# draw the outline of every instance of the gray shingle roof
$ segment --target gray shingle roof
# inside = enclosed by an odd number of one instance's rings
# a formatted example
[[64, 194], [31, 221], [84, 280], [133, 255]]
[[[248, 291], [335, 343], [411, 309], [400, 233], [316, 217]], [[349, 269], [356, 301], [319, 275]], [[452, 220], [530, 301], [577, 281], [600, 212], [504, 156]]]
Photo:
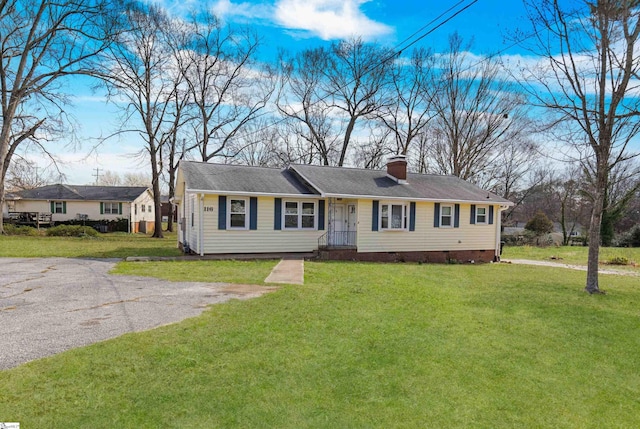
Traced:
[[55, 184], [28, 190], [21, 191], [14, 193], [22, 199], [45, 200], [67, 200], [107, 201], [132, 202], [148, 189], [147, 187], [107, 186], [80, 186], [60, 184]]
[[440, 201], [462, 201], [511, 204], [507, 200], [480, 188], [455, 176], [408, 173], [406, 184], [400, 184], [386, 175], [386, 171], [337, 167], [333, 167], [306, 165], [294, 165], [290, 167], [297, 172], [319, 190], [323, 194], [333, 196], [361, 196], [416, 199]]
[[291, 171], [279, 169], [238, 165], [216, 164], [188, 161], [181, 161], [180, 166], [188, 189], [195, 190], [227, 192], [266, 194], [299, 195], [313, 195], [317, 193], [302, 184]]
[[378, 198], [392, 198], [422, 200], [478, 202], [505, 204], [511, 204], [509, 201], [454, 176], [426, 174], [408, 174], [407, 184], [400, 184], [386, 175], [386, 171], [337, 167], [305, 165], [293, 165], [285, 170], [270, 168], [185, 161], [181, 161], [180, 165], [187, 189], [212, 192], [296, 195], [317, 195], [343, 197], [352, 196]]

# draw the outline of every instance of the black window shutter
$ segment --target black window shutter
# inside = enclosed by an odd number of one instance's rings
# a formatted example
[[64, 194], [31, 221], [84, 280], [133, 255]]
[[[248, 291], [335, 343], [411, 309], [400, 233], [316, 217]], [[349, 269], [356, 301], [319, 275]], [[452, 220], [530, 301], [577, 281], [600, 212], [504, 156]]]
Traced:
[[218, 206], [218, 229], [221, 230], [226, 230], [226, 219], [227, 201], [227, 197], [225, 196], [220, 195], [219, 197]]
[[493, 224], [494, 222], [494, 206], [490, 206], [489, 209], [489, 224]]
[[440, 203], [435, 203], [434, 206], [434, 227], [437, 228], [440, 226]]
[[104, 203], [102, 202], [100, 202], [100, 214], [104, 214]]
[[274, 230], [281, 230], [282, 205], [282, 199], [280, 198], [275, 198], [274, 203]]
[[250, 224], [249, 229], [252, 230], [257, 230], [257, 197], [250, 197]]
[[416, 213], [416, 203], [414, 202], [410, 202], [409, 225], [409, 230], [411, 231], [415, 231], [416, 221], [415, 223]]
[[66, 209], [66, 201], [63, 201], [62, 206], [63, 206], [62, 209], [62, 213], [65, 214], [66, 214], [67, 210]]
[[122, 215], [122, 203], [120, 202], [118, 206], [118, 214]]
[[378, 225], [379, 211], [379, 201], [375, 200], [373, 201], [372, 212], [372, 231], [378, 231], [379, 227]]
[[457, 228], [459, 227], [460, 215], [460, 204], [455, 204], [454, 221], [454, 227]]
[[324, 230], [325, 228], [325, 200], [319, 200], [318, 205], [318, 230]]
[[473, 205], [472, 203], [471, 207], [470, 224], [475, 224], [476, 210], [476, 205]]

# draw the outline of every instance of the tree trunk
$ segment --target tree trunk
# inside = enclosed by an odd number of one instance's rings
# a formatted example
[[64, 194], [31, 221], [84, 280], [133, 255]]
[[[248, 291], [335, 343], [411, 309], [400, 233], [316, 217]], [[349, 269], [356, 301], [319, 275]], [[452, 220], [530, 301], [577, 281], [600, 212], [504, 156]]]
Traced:
[[598, 293], [602, 293], [599, 287], [599, 278], [598, 274], [599, 266], [599, 252], [601, 236], [601, 225], [604, 203], [604, 193], [606, 188], [607, 178], [607, 169], [598, 163], [596, 175], [596, 188], [594, 198], [592, 211], [589, 228], [589, 244], [586, 285], [584, 290], [591, 294]]
[[[1, 211], [4, 207], [5, 201], [5, 183], [4, 176], [5, 178], [4, 172], [0, 172], [0, 209]], [[0, 216], [0, 235], [4, 234], [3, 216], [4, 215]]]
[[150, 152], [150, 158], [152, 169], [152, 184], [155, 210], [154, 219], [155, 217], [153, 238], [163, 238], [161, 204], [161, 198], [159, 182], [159, 175], [157, 157], [157, 151], [154, 143], [151, 143], [152, 149]]
[[[170, 210], [169, 211], [167, 231], [172, 233], [174, 230], [173, 224], [174, 210], [173, 204], [171, 202], [175, 194], [175, 170], [172, 165], [170, 166], [169, 183], [169, 195], [168, 193]], [[172, 164], [173, 160], [170, 160]]]

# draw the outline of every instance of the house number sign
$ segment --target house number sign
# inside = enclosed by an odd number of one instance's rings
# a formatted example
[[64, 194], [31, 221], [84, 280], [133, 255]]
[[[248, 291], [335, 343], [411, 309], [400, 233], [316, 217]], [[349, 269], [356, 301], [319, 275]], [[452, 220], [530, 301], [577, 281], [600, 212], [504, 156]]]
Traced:
[[214, 207], [210, 206], [205, 206], [204, 208], [204, 212], [212, 212], [214, 211]]

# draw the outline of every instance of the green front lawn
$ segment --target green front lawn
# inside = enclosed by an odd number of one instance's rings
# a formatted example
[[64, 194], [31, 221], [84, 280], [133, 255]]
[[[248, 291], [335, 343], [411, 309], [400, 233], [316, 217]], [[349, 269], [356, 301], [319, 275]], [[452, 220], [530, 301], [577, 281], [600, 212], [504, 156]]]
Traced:
[[213, 282], [224, 282], [246, 284], [263, 284], [279, 260], [253, 260], [239, 261], [227, 260], [220, 261], [200, 260], [188, 261], [159, 261], [137, 262], [119, 262], [111, 272], [113, 274], [141, 276], [151, 276], [171, 281], [182, 281]]
[[[588, 257], [588, 247], [584, 246], [550, 246], [546, 247], [524, 246], [505, 246], [503, 249], [502, 259], [522, 259], [545, 260], [560, 262], [569, 264], [586, 265]], [[604, 263], [613, 258], [620, 257], [625, 257], [632, 263], [640, 264], [640, 248], [628, 248], [602, 247], [599, 254], [600, 264]]]
[[177, 248], [176, 233], [165, 233], [165, 239], [156, 239], [144, 234], [136, 234], [116, 233], [100, 234], [97, 238], [87, 237], [82, 238], [74, 237], [19, 236], [6, 236], [0, 235], [0, 257], [84, 257], [107, 258], [124, 258], [128, 256], [177, 256], [182, 254]]
[[[0, 421], [19, 421], [24, 428], [155, 428], [272, 427], [276, 428], [499, 427], [638, 427], [640, 423], [640, 318], [640, 290], [636, 277], [601, 276], [601, 284], [610, 294], [596, 297], [582, 292], [585, 273], [563, 269], [497, 264], [463, 265], [371, 264], [306, 262], [305, 286], [287, 286], [260, 298], [215, 306], [199, 317], [144, 333], [131, 334], [0, 372]], [[247, 266], [237, 262], [236, 270], [245, 271]], [[210, 261], [213, 270], [220, 262]]]

